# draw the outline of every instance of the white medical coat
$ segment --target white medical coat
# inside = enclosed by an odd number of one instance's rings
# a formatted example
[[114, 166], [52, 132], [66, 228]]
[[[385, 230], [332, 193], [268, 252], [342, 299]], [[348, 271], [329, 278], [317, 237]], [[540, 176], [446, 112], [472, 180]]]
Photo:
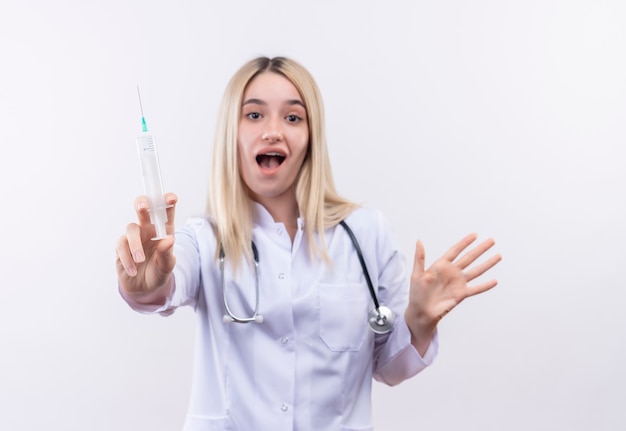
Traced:
[[[172, 295], [162, 307], [140, 305], [121, 292], [129, 304], [138, 311], [168, 315], [181, 305], [194, 306], [198, 324], [191, 398], [184, 431], [279, 431], [372, 430], [371, 399], [372, 377], [393, 386], [414, 375], [432, 363], [437, 351], [436, 336], [423, 359], [410, 344], [410, 334], [403, 317], [408, 295], [408, 282], [405, 262], [394, 242], [394, 234], [379, 212], [371, 209], [358, 208], [346, 220], [359, 242], [380, 302], [395, 311], [397, 317], [393, 332], [386, 335], [376, 335], [368, 329], [367, 316], [373, 304], [354, 246], [343, 227], [337, 226], [325, 232], [331, 265], [311, 258], [301, 219], [293, 244], [283, 224], [275, 222], [265, 208], [257, 204], [253, 238], [259, 252], [260, 312], [265, 320], [261, 323], [223, 323], [224, 309], [219, 266], [215, 259], [216, 239], [209, 221], [202, 218], [193, 219], [176, 233], [175, 254], [177, 262], [174, 272], [175, 287]], [[225, 272], [229, 305], [235, 316], [250, 317], [254, 309], [255, 293], [254, 269], [244, 263], [237, 276], [227, 264]]]

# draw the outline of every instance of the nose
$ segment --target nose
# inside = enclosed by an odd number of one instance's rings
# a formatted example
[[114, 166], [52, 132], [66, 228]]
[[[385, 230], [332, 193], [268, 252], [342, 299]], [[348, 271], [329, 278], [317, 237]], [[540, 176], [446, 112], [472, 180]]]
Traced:
[[281, 132], [279, 130], [273, 129], [262, 134], [262, 138], [263, 140], [267, 140], [271, 142], [281, 141], [283, 140], [283, 136]]
[[280, 121], [282, 120], [276, 115], [270, 115], [267, 122], [265, 124], [265, 131], [262, 135], [262, 139], [266, 141], [272, 142], [283, 141], [282, 127]]

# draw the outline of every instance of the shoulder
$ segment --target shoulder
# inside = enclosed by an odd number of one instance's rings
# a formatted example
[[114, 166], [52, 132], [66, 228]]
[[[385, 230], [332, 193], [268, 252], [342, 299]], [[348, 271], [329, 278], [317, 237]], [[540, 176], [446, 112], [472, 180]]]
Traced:
[[209, 218], [205, 217], [193, 217], [188, 219], [184, 226], [176, 230], [175, 252], [177, 256], [182, 258], [185, 256], [193, 258], [199, 254], [201, 256], [213, 256], [217, 245], [217, 241], [214, 228]]
[[181, 230], [195, 230], [195, 231], [204, 229], [211, 228], [213, 224], [211, 218], [199, 216], [189, 217], [184, 226]]
[[348, 216], [344, 220], [352, 229], [371, 229], [375, 227], [381, 227], [387, 224], [387, 221], [381, 211], [377, 209], [368, 207], [358, 207]]
[[[349, 227], [367, 258], [369, 253], [370, 261], [375, 257], [376, 261], [383, 262], [387, 262], [395, 256], [399, 256], [398, 239], [396, 233], [391, 224], [380, 210], [374, 208], [360, 207], [343, 220]], [[343, 229], [340, 225], [335, 229]]]
[[215, 228], [213, 223], [210, 217], [206, 217], [196, 216], [188, 219], [183, 227], [176, 230], [176, 237], [185, 236], [189, 237], [198, 238], [215, 237]]
[[[380, 210], [368, 207], [359, 207], [352, 212], [349, 216], [344, 219], [345, 222], [359, 239], [363, 238], [363, 241], [370, 240], [376, 242], [387, 241], [393, 238], [395, 234], [388, 220]], [[342, 228], [338, 226], [337, 228]]]

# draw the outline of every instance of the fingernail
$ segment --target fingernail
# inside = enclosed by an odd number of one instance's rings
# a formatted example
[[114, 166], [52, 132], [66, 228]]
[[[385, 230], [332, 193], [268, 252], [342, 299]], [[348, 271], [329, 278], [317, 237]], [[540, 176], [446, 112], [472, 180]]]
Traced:
[[137, 271], [136, 267], [132, 266], [127, 269], [127, 274], [132, 277], [136, 276], [137, 275]]
[[145, 258], [145, 257], [142, 251], [138, 250], [133, 253], [133, 258], [135, 262], [143, 262]]
[[146, 203], [144, 202], [139, 202], [137, 205], [137, 210], [142, 210], [147, 208]]

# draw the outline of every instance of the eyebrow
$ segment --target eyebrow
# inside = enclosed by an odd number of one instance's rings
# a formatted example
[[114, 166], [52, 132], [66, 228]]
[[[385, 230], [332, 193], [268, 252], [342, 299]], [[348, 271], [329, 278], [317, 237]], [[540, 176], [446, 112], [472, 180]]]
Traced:
[[[242, 106], [248, 105], [248, 104], [267, 105], [267, 103], [261, 99], [251, 98], [252, 99], [248, 99], [242, 103]], [[303, 106], [301, 107], [306, 108], [304, 104], [301, 100], [297, 99], [290, 99], [285, 102], [286, 104], [291, 106], [296, 105]]]

